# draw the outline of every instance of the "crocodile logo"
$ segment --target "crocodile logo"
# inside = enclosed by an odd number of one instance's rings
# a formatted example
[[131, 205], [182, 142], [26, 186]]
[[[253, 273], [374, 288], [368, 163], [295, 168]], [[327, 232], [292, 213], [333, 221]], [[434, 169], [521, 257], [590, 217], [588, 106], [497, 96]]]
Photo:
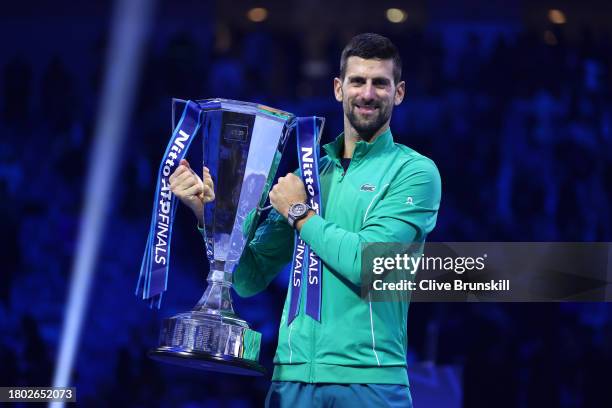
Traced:
[[360, 188], [361, 191], [371, 192], [375, 191], [376, 187], [377, 186], [368, 183], [364, 183]]

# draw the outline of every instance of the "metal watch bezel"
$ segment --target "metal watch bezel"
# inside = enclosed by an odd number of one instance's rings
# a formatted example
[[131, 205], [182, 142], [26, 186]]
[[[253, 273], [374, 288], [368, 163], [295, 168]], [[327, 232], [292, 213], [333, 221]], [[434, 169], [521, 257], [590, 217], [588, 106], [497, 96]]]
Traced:
[[[295, 226], [295, 222], [305, 217], [308, 213], [311, 208], [307, 203], [294, 203], [289, 207], [288, 214], [288, 221], [289, 225], [293, 228]], [[299, 208], [303, 206], [304, 210], [302, 211], [296, 212], [296, 208]]]

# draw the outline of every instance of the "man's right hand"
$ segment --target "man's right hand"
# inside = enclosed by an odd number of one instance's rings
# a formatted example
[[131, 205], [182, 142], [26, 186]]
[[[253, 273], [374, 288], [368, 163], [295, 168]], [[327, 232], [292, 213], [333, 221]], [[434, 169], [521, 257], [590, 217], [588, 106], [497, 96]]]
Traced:
[[204, 204], [215, 200], [214, 188], [214, 184], [208, 168], [203, 167], [203, 181], [190, 166], [187, 160], [182, 159], [178, 167], [169, 178], [170, 185], [172, 193], [176, 195], [180, 200], [184, 204], [191, 209], [200, 224], [202, 216]]

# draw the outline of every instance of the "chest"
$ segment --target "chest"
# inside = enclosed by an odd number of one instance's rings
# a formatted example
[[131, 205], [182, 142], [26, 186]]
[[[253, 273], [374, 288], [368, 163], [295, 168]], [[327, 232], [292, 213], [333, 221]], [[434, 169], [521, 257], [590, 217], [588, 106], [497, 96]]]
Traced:
[[360, 230], [367, 214], [383, 196], [386, 189], [392, 180], [395, 174], [390, 163], [380, 162], [351, 164], [345, 172], [343, 168], [333, 163], [329, 163], [320, 170], [321, 187], [323, 210], [323, 217], [327, 220], [335, 223], [342, 228], [355, 232]]

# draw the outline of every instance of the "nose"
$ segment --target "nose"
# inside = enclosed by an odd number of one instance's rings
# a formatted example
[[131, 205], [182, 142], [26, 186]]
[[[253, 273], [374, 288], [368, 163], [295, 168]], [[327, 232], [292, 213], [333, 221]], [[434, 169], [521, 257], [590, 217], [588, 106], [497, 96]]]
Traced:
[[362, 88], [362, 92], [361, 96], [364, 101], [371, 101], [375, 99], [375, 89], [371, 82], [367, 82]]

